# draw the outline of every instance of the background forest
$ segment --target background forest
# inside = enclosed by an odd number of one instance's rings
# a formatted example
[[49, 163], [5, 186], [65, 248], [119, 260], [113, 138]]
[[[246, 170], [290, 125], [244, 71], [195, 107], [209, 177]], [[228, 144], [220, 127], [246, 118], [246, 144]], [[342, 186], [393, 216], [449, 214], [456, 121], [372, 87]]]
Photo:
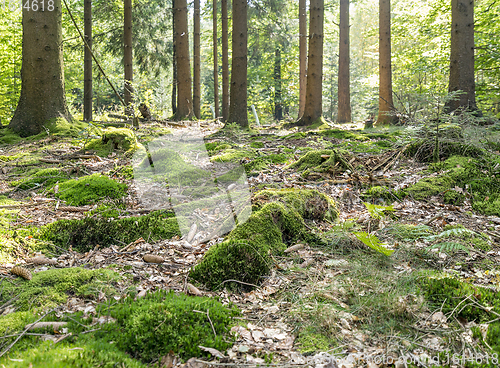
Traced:
[[[392, 55], [394, 103], [399, 112], [418, 119], [431, 115], [436, 101], [446, 95], [448, 87], [451, 13], [449, 0], [428, 0], [410, 1], [392, 1]], [[276, 49], [280, 50], [282, 97], [285, 112], [295, 119], [298, 112], [299, 76], [299, 58], [298, 1], [258, 0], [248, 3], [248, 105], [254, 105], [261, 117], [272, 119], [274, 107]], [[135, 0], [133, 6], [134, 87], [136, 91], [136, 102], [146, 102], [151, 106], [152, 112], [161, 118], [171, 116], [172, 64], [172, 20], [171, 3], [157, 0]], [[351, 1], [350, 12], [351, 101], [353, 120], [362, 120], [378, 112], [378, 1], [370, 0]], [[493, 0], [478, 0], [475, 5], [476, 83], [477, 106], [484, 112], [498, 113], [500, 68], [499, 55], [500, 33], [499, 28], [500, 2]], [[14, 5], [7, 1], [0, 9], [0, 118], [4, 125], [9, 122], [17, 104], [21, 87], [20, 77], [22, 40], [21, 12], [18, 3], [13, 12], [9, 7]], [[123, 2], [95, 0], [93, 4], [94, 51], [107, 74], [115, 85], [122, 86], [123, 72]], [[325, 25], [323, 83], [323, 111], [325, 118], [335, 121], [337, 110], [338, 30], [339, 2], [326, 2], [325, 7]], [[64, 67], [67, 100], [74, 116], [81, 117], [83, 98], [83, 45], [66, 11], [63, 6]], [[201, 83], [201, 119], [210, 118], [213, 104], [212, 3], [204, 2], [201, 6]], [[94, 64], [94, 108], [99, 113], [119, 107], [119, 101]], [[83, 2], [72, 0], [69, 5], [80, 26], [83, 30]], [[189, 30], [192, 39], [192, 3], [189, 3]], [[222, 51], [219, 38], [219, 60]]]

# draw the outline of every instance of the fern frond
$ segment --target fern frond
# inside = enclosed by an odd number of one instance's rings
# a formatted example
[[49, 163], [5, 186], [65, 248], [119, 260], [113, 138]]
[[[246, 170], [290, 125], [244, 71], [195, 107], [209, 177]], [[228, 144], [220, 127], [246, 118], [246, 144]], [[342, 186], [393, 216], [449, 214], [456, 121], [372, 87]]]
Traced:
[[453, 228], [444, 231], [436, 235], [428, 236], [423, 239], [431, 241], [438, 239], [442, 239], [452, 237], [452, 236], [459, 237], [475, 235], [477, 234], [473, 231], [466, 228]]
[[469, 254], [470, 250], [470, 248], [458, 242], [453, 242], [447, 241], [449, 242], [440, 242], [431, 246], [428, 247], [428, 249], [439, 249], [440, 252], [447, 253], [451, 253], [449, 254], [459, 251], [464, 251]]
[[392, 205], [388, 206], [377, 205], [366, 202], [363, 202], [367, 209], [371, 217], [375, 219], [379, 219], [385, 217], [385, 211], [394, 211], [394, 209]]
[[353, 233], [360, 241], [369, 247], [380, 253], [385, 254], [383, 255], [390, 256], [394, 251], [395, 250], [388, 249], [383, 246], [387, 244], [381, 242], [376, 236], [372, 234], [368, 234], [367, 232], [355, 232], [357, 233]]

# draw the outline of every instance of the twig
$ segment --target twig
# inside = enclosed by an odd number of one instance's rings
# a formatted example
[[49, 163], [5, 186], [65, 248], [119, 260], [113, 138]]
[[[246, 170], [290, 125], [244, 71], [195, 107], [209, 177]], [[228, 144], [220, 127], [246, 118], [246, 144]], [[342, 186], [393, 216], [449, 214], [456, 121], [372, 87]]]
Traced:
[[207, 317], [209, 321], [212, 328], [213, 332], [216, 338], [217, 336], [215, 329], [211, 320], [209, 316], [209, 311], [207, 308], [207, 312], [200, 311], [196, 310], [193, 310], [193, 312], [198, 313], [205, 314]]
[[254, 284], [242, 282], [242, 281], [231, 279], [227, 280], [226, 280], [222, 282], [219, 286], [221, 286], [226, 283], [229, 282], [234, 282], [239, 283], [245, 285], [252, 286], [257, 288], [261, 288], [259, 286]]

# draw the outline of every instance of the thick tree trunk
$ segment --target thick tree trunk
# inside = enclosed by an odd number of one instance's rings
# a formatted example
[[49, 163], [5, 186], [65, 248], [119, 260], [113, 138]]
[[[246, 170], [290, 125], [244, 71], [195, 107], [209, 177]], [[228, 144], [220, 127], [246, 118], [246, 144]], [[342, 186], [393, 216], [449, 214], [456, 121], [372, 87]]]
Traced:
[[65, 97], [63, 66], [61, 13], [61, 0], [54, 0], [52, 8], [47, 5], [44, 11], [30, 11], [23, 9], [22, 21], [23, 27], [23, 40], [21, 78], [21, 93], [17, 107], [9, 126], [14, 131], [25, 137], [40, 133], [51, 119], [62, 117], [69, 121], [71, 117], [68, 110]]
[[175, 0], [172, 0], [172, 45], [173, 43], [172, 50], [172, 88], [171, 99], [172, 115], [175, 116], [177, 111], [177, 83], [178, 79], [177, 78], [176, 47], [175, 45], [176, 35], [174, 15], [175, 11]]
[[218, 72], [218, 63], [217, 32], [217, 0], [213, 0], [213, 67], [214, 89], [214, 108], [215, 116], [217, 119], [220, 115], [219, 108], [219, 95]]
[[306, 101], [306, 76], [307, 54], [307, 21], [306, 0], [299, 0], [299, 109], [298, 116], [299, 120], [303, 115]]
[[232, 62], [231, 77], [230, 104], [228, 122], [236, 122], [242, 127], [248, 127], [247, 102], [247, 0], [234, 0], [232, 12], [233, 17], [232, 48]]
[[178, 90], [178, 96], [176, 116], [175, 117], [179, 120], [193, 117], [193, 104], [191, 90], [191, 76], [189, 52], [189, 39], [188, 32], [187, 9], [187, 0], [175, 0], [174, 16], [175, 30], [175, 37], [176, 59], [177, 68]]
[[227, 5], [229, 0], [221, 0], [221, 6], [222, 28], [222, 112], [223, 122], [227, 121], [229, 113], [229, 73], [228, 50], [228, 9]]
[[310, 0], [309, 44], [308, 50], [307, 69], [306, 102], [303, 115], [296, 125], [309, 125], [322, 116], [322, 86], [323, 50], [323, 34], [324, 12], [324, 0]]
[[378, 124], [390, 124], [397, 120], [395, 116], [391, 114], [394, 110], [392, 86], [391, 52], [391, 5], [390, 0], [379, 0], [379, 109], [377, 121]]
[[88, 47], [92, 48], [92, 0], [84, 0], [84, 33], [87, 46], [84, 46], [84, 94], [83, 103], [84, 107], [83, 116], [84, 121], [88, 122], [92, 120], [92, 111], [93, 93], [92, 84], [93, 80], [92, 75], [92, 57], [91, 52]]
[[344, 123], [351, 122], [350, 87], [350, 52], [349, 29], [349, 0], [340, 0], [340, 15], [339, 54], [339, 63], [338, 86], [338, 112], [337, 121], [340, 123]]
[[132, 0], [124, 0], [124, 101], [127, 107], [127, 113], [130, 113], [132, 107], [130, 106], [133, 102], [133, 88], [132, 84], [133, 80], [133, 59], [132, 52], [133, 54], [132, 43]]
[[275, 111], [274, 118], [278, 121], [282, 120], [283, 116], [282, 90], [281, 71], [281, 50], [279, 46], [278, 46], [275, 51], [274, 81], [275, 87], [274, 99]]
[[200, 115], [201, 111], [200, 107], [201, 93], [201, 74], [200, 51], [200, 0], [194, 0], [194, 16], [193, 23], [194, 27], [193, 48], [193, 62], [194, 66], [193, 75], [193, 104], [194, 114], [197, 119], [200, 119]]
[[473, 111], [477, 110], [475, 98], [474, 54], [474, 2], [471, 0], [452, 0], [452, 16], [451, 39], [450, 62], [449, 93], [460, 90], [465, 92], [456, 97], [459, 99], [449, 101], [446, 105], [446, 111], [451, 112], [460, 107]]

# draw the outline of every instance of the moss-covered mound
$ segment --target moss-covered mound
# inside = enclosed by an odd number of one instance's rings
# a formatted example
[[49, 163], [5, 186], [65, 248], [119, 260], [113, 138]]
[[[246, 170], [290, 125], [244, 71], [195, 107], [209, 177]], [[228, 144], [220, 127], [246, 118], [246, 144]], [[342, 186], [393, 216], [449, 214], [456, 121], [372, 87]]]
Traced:
[[[439, 159], [443, 160], [456, 155], [478, 158], [484, 154], [484, 151], [474, 145], [458, 141], [443, 140], [439, 142]], [[404, 154], [415, 159], [420, 162], [432, 162], [434, 158], [435, 143], [433, 139], [423, 138], [425, 139], [419, 139], [412, 143], [405, 149]]]
[[22, 190], [31, 190], [36, 189], [42, 187], [46, 188], [50, 188], [58, 182], [61, 183], [69, 179], [69, 175], [63, 171], [59, 169], [55, 168], [45, 168], [47, 169], [36, 170], [36, 169], [28, 173], [29, 176], [18, 181], [11, 182], [11, 185], [17, 187]]
[[176, 294], [172, 292], [159, 291], [135, 301], [131, 298], [126, 299], [107, 311], [103, 308], [103, 312], [110, 313], [112, 317], [116, 319], [116, 323], [105, 326], [102, 332], [98, 333], [96, 337], [115, 341], [120, 349], [145, 362], [150, 362], [168, 354], [172, 352], [184, 359], [192, 357], [206, 357], [210, 354], [201, 350], [199, 345], [224, 351], [231, 346], [231, 339], [228, 334], [234, 317], [239, 314], [236, 308], [224, 306], [215, 300], [204, 297], [194, 297], [183, 294]]
[[92, 298], [97, 296], [101, 291], [110, 296], [116, 294], [116, 290], [113, 286], [114, 283], [121, 279], [121, 276], [111, 270], [103, 269], [91, 270], [80, 268], [65, 268], [63, 269], [52, 269], [35, 273], [30, 281], [22, 279], [17, 279], [15, 283], [5, 283], [0, 298], [2, 304], [16, 297], [13, 302], [18, 311], [28, 311], [37, 308], [53, 307], [65, 303], [70, 296]]
[[314, 150], [309, 152], [308, 152], [297, 161], [288, 166], [288, 168], [295, 169], [300, 172], [302, 172], [302, 177], [307, 177], [312, 173], [328, 173], [333, 174], [348, 169], [348, 165], [339, 153], [334, 150]]
[[270, 164], [283, 164], [290, 160], [292, 156], [291, 154], [278, 153], [276, 154], [271, 154], [263, 156], [258, 157], [254, 159], [250, 162], [244, 165], [245, 169], [249, 172], [255, 172], [267, 169]]
[[278, 255], [286, 248], [285, 244], [297, 241], [316, 241], [315, 237], [305, 226], [304, 219], [315, 219], [334, 218], [338, 215], [333, 203], [325, 196], [316, 191], [301, 190], [303, 191], [285, 190], [281, 191], [263, 191], [257, 194], [255, 199], [255, 211], [246, 222], [238, 225], [228, 236], [225, 242], [215, 245], [206, 253], [202, 261], [190, 272], [190, 277], [211, 289], [216, 289], [226, 286], [233, 287], [248, 288], [248, 285], [227, 281], [234, 280], [249, 284], [258, 284], [263, 276], [268, 274], [272, 266], [272, 255]]
[[103, 199], [119, 199], [127, 195], [127, 186], [101, 174], [94, 174], [92, 175], [70, 180], [60, 184], [59, 189], [55, 196], [65, 201], [70, 205], [78, 206], [81, 205], [91, 204]]
[[141, 237], [154, 241], [162, 239], [167, 239], [180, 234], [178, 220], [170, 213], [166, 213], [158, 211], [139, 217], [132, 217], [113, 220], [108, 218], [88, 217], [81, 220], [59, 220], [51, 224], [41, 227], [38, 232], [38, 237], [43, 240], [50, 241], [61, 247], [66, 248], [71, 245], [75, 249], [81, 252], [85, 252], [93, 248], [98, 244], [102, 246], [106, 246], [123, 243], [129, 243], [136, 240]]
[[134, 153], [137, 149], [141, 148], [133, 131], [126, 128], [117, 128], [109, 127], [103, 131], [101, 138], [92, 140], [86, 147], [86, 149], [94, 151], [100, 156], [107, 156], [115, 150], [124, 151], [128, 155]]

